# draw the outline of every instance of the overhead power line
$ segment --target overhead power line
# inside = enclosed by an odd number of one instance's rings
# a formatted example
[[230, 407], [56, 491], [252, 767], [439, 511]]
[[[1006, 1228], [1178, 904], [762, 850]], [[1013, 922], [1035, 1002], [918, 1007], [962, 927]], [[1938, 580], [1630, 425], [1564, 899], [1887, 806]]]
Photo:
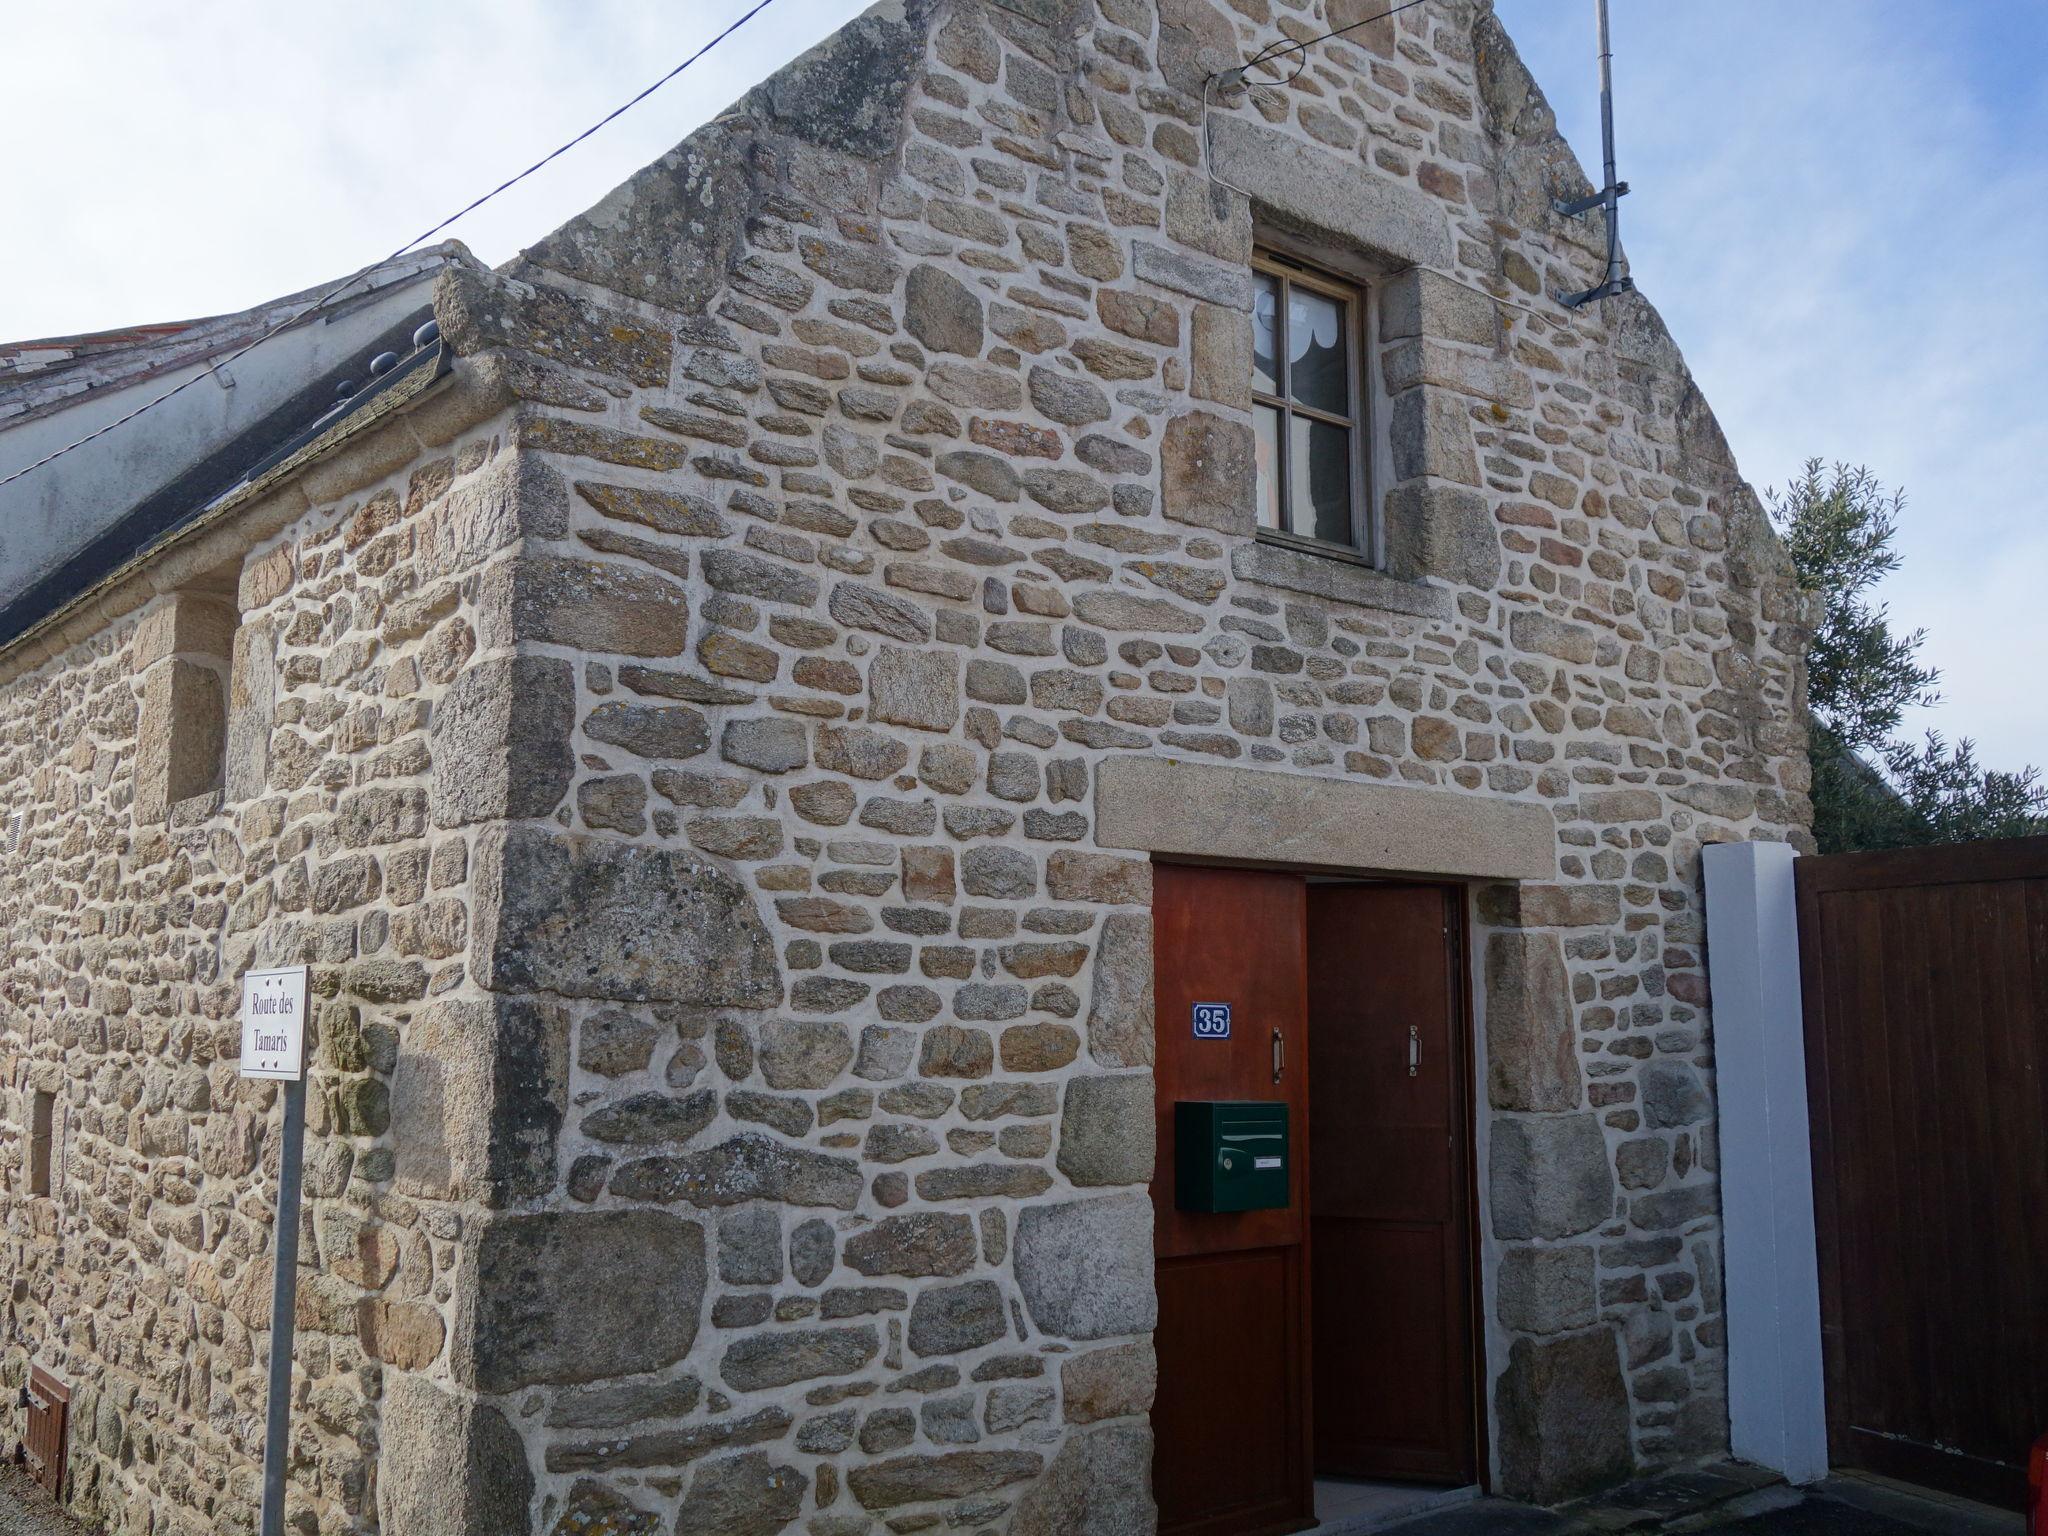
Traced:
[[416, 248], [568, 152], [676, 78], [771, 4], [773, 0], [760, 0], [669, 71], [543, 157], [457, 210], [371, 265], [366, 266], [232, 352], [169, 389], [89, 433], [0, 478], [2, 487], [121, 427], [238, 360], [356, 286], [377, 269]]

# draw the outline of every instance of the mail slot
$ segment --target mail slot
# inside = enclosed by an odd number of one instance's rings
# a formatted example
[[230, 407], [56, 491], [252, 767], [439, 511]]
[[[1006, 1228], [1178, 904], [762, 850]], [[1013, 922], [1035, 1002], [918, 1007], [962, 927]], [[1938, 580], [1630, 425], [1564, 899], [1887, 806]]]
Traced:
[[1183, 1211], [1224, 1213], [1287, 1207], [1290, 1202], [1288, 1105], [1283, 1102], [1180, 1101], [1175, 1104], [1176, 1206]]

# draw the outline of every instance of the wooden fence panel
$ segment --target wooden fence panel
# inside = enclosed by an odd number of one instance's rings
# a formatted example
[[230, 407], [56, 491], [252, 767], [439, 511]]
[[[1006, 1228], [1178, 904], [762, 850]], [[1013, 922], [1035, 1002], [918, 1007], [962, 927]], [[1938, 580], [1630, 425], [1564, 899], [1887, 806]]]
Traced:
[[1805, 858], [1796, 861], [1831, 1462], [2017, 1507], [2023, 1495], [2025, 1451], [2048, 1427], [2048, 838], [1891, 853]]

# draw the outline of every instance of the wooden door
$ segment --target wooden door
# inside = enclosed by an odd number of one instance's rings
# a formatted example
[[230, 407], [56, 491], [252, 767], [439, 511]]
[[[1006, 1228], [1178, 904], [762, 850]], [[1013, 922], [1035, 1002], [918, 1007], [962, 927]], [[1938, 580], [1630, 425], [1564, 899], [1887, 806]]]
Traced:
[[2048, 1428], [2048, 912], [2048, 837], [1896, 852], [1800, 858], [1796, 863], [1830, 1462], [2018, 1507], [2028, 1445]]
[[[1264, 1536], [1302, 1529], [1315, 1522], [1308, 1419], [1307, 1167], [1305, 884], [1299, 876], [1160, 865], [1154, 882], [1157, 1162], [1153, 1187], [1158, 1303], [1154, 1487], [1162, 1536]], [[1289, 1105], [1293, 1165], [1289, 1208], [1226, 1214], [1181, 1212], [1175, 1204], [1173, 1105], [1180, 1100], [1283, 1100]], [[1231, 1034], [1228, 1040], [1194, 1038], [1193, 1004], [1231, 1003]], [[1279, 1030], [1286, 1060], [1276, 1083], [1274, 1034]]]
[[1477, 1477], [1476, 1376], [1472, 1319], [1468, 1083], [1462, 996], [1460, 912], [1453, 891], [1441, 886], [1315, 885], [1308, 892], [1311, 1220], [1315, 1465], [1319, 1473], [1471, 1484]]
[[32, 1364], [29, 1384], [23, 1395], [26, 1421], [18, 1456], [38, 1485], [55, 1500], [63, 1501], [68, 1458], [68, 1415], [72, 1388], [37, 1364]]

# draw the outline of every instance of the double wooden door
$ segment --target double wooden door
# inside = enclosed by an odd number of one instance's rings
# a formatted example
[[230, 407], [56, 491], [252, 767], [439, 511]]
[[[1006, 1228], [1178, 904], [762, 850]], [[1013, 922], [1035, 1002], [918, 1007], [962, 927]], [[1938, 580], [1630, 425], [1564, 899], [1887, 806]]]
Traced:
[[[1311, 883], [1296, 874], [1161, 865], [1155, 875], [1157, 1170], [1153, 1187], [1159, 1312], [1154, 1484], [1163, 1536], [1267, 1536], [1312, 1525], [1316, 1474], [1468, 1483], [1476, 1477], [1476, 1401], [1471, 1296], [1469, 1061], [1462, 1009], [1462, 928], [1454, 891], [1434, 886]], [[1228, 1215], [1177, 1209], [1173, 1106], [1181, 1100], [1274, 1100], [1288, 1105], [1293, 1158], [1287, 1207]], [[1196, 1004], [1231, 1004], [1229, 1037], [1195, 1034]]]

